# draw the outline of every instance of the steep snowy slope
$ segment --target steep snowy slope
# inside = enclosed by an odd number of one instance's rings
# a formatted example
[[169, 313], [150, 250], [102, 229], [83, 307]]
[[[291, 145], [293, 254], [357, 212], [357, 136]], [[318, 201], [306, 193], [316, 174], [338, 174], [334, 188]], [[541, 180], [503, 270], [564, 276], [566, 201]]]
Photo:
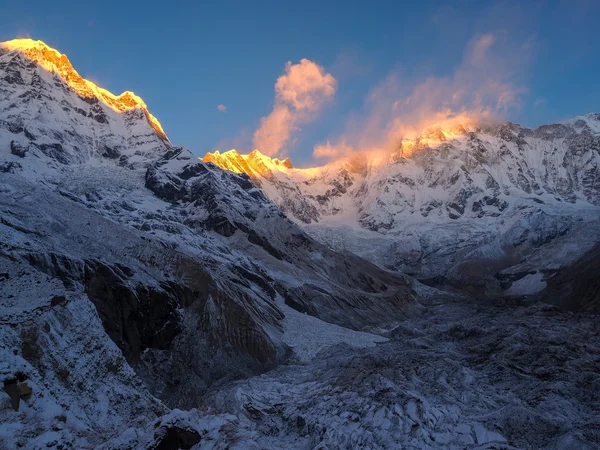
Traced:
[[[130, 91], [116, 96], [81, 78], [71, 65], [67, 57], [39, 41], [23, 39], [3, 43], [0, 47], [0, 71], [2, 78], [0, 85], [0, 97], [3, 107], [0, 113], [0, 127], [5, 131], [0, 138], [4, 149], [8, 145], [14, 155], [29, 156], [28, 166], [37, 173], [44, 170], [46, 165], [81, 163], [96, 158], [112, 159], [121, 166], [134, 166], [143, 164], [163, 154], [170, 145], [159, 123], [148, 111], [144, 102]], [[40, 167], [33, 162], [40, 162]]]
[[[414, 141], [404, 141], [384, 160], [355, 155], [318, 168], [296, 169], [289, 163], [272, 160], [256, 151], [246, 156], [233, 150], [225, 153], [207, 154], [204, 159], [229, 170], [248, 173], [268, 196], [290, 216], [305, 224], [305, 231], [335, 248], [351, 250], [382, 266], [427, 278], [442, 277], [455, 284], [482, 284], [486, 277], [534, 256], [538, 250], [581, 225], [600, 218], [600, 114], [591, 114], [563, 123], [531, 129], [512, 124], [464, 126], [449, 133], [439, 129], [426, 130]], [[546, 253], [546, 259], [561, 260], [566, 255]], [[592, 227], [593, 237], [584, 241], [598, 241], [597, 227]], [[589, 246], [582, 246], [577, 252], [581, 255]]]

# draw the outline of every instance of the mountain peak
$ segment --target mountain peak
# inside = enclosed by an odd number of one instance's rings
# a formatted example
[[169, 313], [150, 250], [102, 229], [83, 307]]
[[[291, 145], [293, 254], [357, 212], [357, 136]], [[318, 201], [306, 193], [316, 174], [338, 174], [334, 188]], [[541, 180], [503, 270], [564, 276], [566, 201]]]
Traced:
[[11, 40], [0, 43], [0, 46], [4, 47], [10, 51], [14, 50], [29, 51], [33, 49], [38, 49], [36, 50], [44, 49], [52, 51], [60, 55], [60, 53], [56, 50], [51, 48], [47, 44], [40, 40], [35, 40], [28, 38], [19, 38]]
[[46, 71], [59, 75], [66, 84], [82, 97], [89, 98], [95, 97], [112, 109], [121, 113], [139, 108], [143, 111], [155, 132], [164, 140], [168, 139], [159, 121], [149, 112], [146, 104], [140, 97], [130, 91], [126, 91], [119, 95], [115, 95], [107, 90], [100, 87], [94, 83], [81, 77], [72, 65], [67, 56], [40, 40], [26, 39], [16, 39], [0, 43], [0, 47], [8, 52], [17, 52], [29, 59], [34, 61]]
[[255, 149], [247, 155], [250, 157], [253, 158], [270, 158], [263, 154], [257, 149]]
[[289, 157], [283, 160], [272, 158], [263, 154], [257, 149], [248, 154], [244, 155], [240, 154], [237, 150], [233, 149], [223, 153], [218, 150], [212, 153], [208, 153], [201, 159], [205, 162], [211, 162], [223, 169], [238, 173], [245, 173], [254, 178], [271, 176], [274, 170], [278, 171], [288, 169], [293, 169], [291, 161]]

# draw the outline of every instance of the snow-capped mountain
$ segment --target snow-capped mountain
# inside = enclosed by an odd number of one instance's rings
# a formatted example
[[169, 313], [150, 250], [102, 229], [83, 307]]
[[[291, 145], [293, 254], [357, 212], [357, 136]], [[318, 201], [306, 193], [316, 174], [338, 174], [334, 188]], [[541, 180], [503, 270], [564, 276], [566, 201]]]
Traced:
[[[595, 182], [587, 141], [582, 141], [578, 168], [572, 167], [572, 189], [548, 182], [557, 194], [537, 193], [514, 195], [525, 183], [517, 176], [506, 189], [500, 168], [490, 175], [499, 185], [487, 194], [508, 206], [485, 202], [481, 182], [490, 163], [464, 165], [453, 148], [468, 145], [465, 135], [410, 156], [407, 148], [379, 167], [356, 158], [317, 169], [295, 169], [289, 160], [272, 160], [261, 155], [213, 154], [204, 163], [187, 150], [173, 145], [142, 99], [129, 92], [116, 96], [80, 77], [65, 56], [41, 42], [25, 39], [0, 44], [0, 381], [0, 447], [76, 449], [265, 448], [592, 448], [600, 440], [597, 429], [598, 398], [589, 392], [599, 381], [597, 320], [563, 313], [549, 305], [483, 309], [463, 295], [442, 292], [380, 267], [419, 268], [415, 274], [467, 261], [475, 253], [497, 265], [499, 253], [512, 261], [528, 244], [534, 249], [495, 279], [523, 290], [542, 281], [538, 273], [560, 272], [560, 279], [547, 287], [548, 301], [594, 311], [598, 301], [586, 297], [585, 308], [570, 298], [582, 291], [575, 274], [589, 260], [596, 266], [596, 249], [579, 258], [580, 250], [597, 242]], [[423, 180], [424, 198], [412, 182], [436, 175], [425, 169], [430, 152], [430, 168], [444, 172], [437, 189]], [[584, 119], [591, 132], [575, 122], [564, 126], [595, 141], [594, 117]], [[450, 218], [451, 203], [459, 204], [462, 185], [468, 191], [460, 217]], [[422, 214], [421, 208], [434, 193], [446, 202]], [[378, 264], [330, 247], [355, 249]], [[289, 220], [269, 197], [305, 226]], [[381, 195], [383, 206], [368, 203]]]
[[[73, 432], [82, 446], [97, 445], [98, 439], [140, 422], [140, 410], [160, 415], [172, 407], [198, 406], [198, 397], [216, 381], [258, 373], [298, 356], [294, 349], [304, 330], [287, 327], [286, 313], [299, 310], [325, 326], [343, 325], [349, 342], [361, 333], [350, 330], [390, 323], [405, 316], [415, 304], [414, 282], [404, 276], [391, 274], [356, 256], [338, 254], [306, 235], [254, 186], [247, 175], [236, 175], [202, 162], [185, 149], [172, 145], [159, 123], [140, 98], [129, 92], [116, 96], [81, 78], [64, 55], [40, 42], [26, 39], [0, 44], [0, 248], [2, 316], [3, 381], [12, 385], [27, 381], [35, 390], [28, 407], [50, 414], [45, 408], [53, 408], [79, 424], [81, 434], [69, 427], [56, 438], [73, 444]], [[135, 405], [141, 397], [139, 409], [128, 407], [106, 410], [82, 393], [80, 403], [72, 399], [72, 383], [80, 382], [85, 389], [98, 389], [106, 375], [110, 380], [106, 396], [111, 404]], [[99, 351], [89, 356], [68, 354], [66, 349], [83, 339], [77, 328], [88, 326]], [[27, 442], [37, 426], [37, 434], [55, 433], [56, 417], [37, 425], [35, 415], [18, 426], [25, 430], [20, 442]], [[86, 362], [94, 372], [85, 383], [77, 366]], [[3, 422], [16, 420], [8, 402], [1, 413]], [[356, 345], [370, 345], [380, 337], [367, 334]], [[35, 347], [36, 360], [13, 349]], [[68, 412], [57, 405], [78, 403]], [[133, 378], [136, 388], [120, 386]], [[56, 382], [51, 394], [42, 385]]]
[[[199, 232], [214, 231], [219, 238], [229, 238], [240, 234], [269, 257], [295, 265], [300, 262], [311, 270], [326, 273], [323, 263], [313, 263], [317, 253], [319, 260], [337, 255], [308, 237], [282, 214], [244, 175], [233, 175], [201, 162], [187, 150], [171, 144], [157, 121], [140, 98], [129, 92], [116, 96], [81, 78], [71, 66], [67, 58], [39, 41], [17, 40], [3, 44], [0, 67], [5, 73], [1, 87], [2, 103], [9, 105], [1, 113], [4, 170], [53, 186], [59, 186], [64, 195], [116, 220], [137, 221], [139, 214], [129, 195], [123, 200], [116, 200], [112, 191], [127, 188], [111, 178], [124, 178], [123, 182], [141, 189], [140, 195], [148, 196], [147, 202], [156, 204], [143, 205], [144, 213], [168, 206], [169, 214], [181, 216], [171, 220]], [[152, 228], [152, 219], [145, 219], [139, 228]], [[349, 285], [345, 278], [339, 276], [340, 284]], [[403, 277], [397, 277], [401, 284], [406, 284]], [[89, 171], [87, 179], [80, 176]], [[159, 227], [166, 228], [162, 219]], [[337, 269], [331, 276], [338, 277]]]
[[[289, 160], [273, 160], [257, 151], [245, 156], [234, 150], [223, 153], [209, 153], [203, 159], [229, 170], [248, 173], [256, 183], [282, 210], [302, 224], [307, 232], [335, 248], [351, 250], [384, 267], [416, 275], [422, 278], [443, 277], [460, 282], [482, 280], [487, 273], [496, 274], [530, 257], [542, 247], [571, 231], [584, 229], [593, 235], [576, 252], [579, 256], [600, 238], [597, 221], [600, 217], [600, 114], [591, 114], [563, 123], [531, 129], [509, 123], [494, 125], [470, 125], [447, 131], [437, 128], [426, 130], [414, 140], [405, 140], [385, 159], [356, 154], [321, 167], [306, 169], [295, 169]], [[555, 255], [546, 255], [547, 259], [562, 259], [566, 256], [557, 250]]]
[[9, 144], [13, 154], [30, 156], [32, 160], [43, 159], [45, 164], [64, 164], [83, 163], [93, 158], [102, 157], [115, 160], [121, 166], [143, 165], [160, 156], [169, 148], [170, 144], [158, 120], [150, 114], [144, 102], [130, 91], [117, 96], [82, 78], [71, 65], [67, 57], [39, 41], [20, 39], [2, 43], [0, 67], [3, 75], [0, 91], [3, 106], [0, 116], [1, 127], [10, 133], [2, 133], [2, 146]]

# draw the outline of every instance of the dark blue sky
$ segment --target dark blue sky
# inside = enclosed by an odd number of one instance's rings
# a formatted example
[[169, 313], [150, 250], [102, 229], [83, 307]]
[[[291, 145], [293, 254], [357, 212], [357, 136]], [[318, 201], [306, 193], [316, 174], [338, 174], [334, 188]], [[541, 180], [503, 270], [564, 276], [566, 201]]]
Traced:
[[[365, 117], [365, 98], [391, 74], [396, 75], [407, 94], [430, 76], [437, 80], [452, 79], [464, 65], [465, 53], [476, 38], [489, 32], [502, 37], [505, 61], [500, 64], [504, 79], [514, 86], [520, 100], [502, 112], [508, 119], [531, 126], [600, 110], [600, 1], [548, 1], [515, 3], [474, 1], [442, 2], [358, 1], [313, 1], [295, 2], [247, 1], [193, 2], [106, 1], [100, 2], [30, 0], [3, 4], [0, 16], [0, 41], [21, 37], [40, 39], [69, 56], [74, 66], [83, 76], [116, 93], [131, 89], [143, 98], [174, 143], [187, 146], [199, 155], [234, 144], [242, 151], [251, 149], [252, 133], [273, 107], [275, 82], [284, 72], [285, 63], [306, 58], [316, 62], [337, 79], [336, 96], [308, 123], [304, 123], [287, 150], [295, 161], [309, 161], [314, 144], [335, 138], [347, 128], [348, 118]], [[217, 111], [219, 103], [227, 106], [227, 112]]]

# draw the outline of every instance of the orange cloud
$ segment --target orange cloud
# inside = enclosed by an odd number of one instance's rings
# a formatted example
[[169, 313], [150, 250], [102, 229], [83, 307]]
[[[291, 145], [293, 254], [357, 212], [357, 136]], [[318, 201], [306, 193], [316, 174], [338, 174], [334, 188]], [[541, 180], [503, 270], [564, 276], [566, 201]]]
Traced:
[[448, 129], [480, 121], [494, 121], [505, 117], [508, 112], [520, 107], [521, 98], [527, 91], [519, 82], [519, 75], [528, 62], [532, 43], [514, 44], [505, 32], [481, 34], [470, 41], [464, 53], [462, 61], [452, 75], [445, 77], [430, 77], [416, 84], [406, 83], [395, 73], [391, 74], [378, 86], [371, 91], [366, 102], [367, 113], [348, 122], [345, 133], [334, 140], [335, 144], [320, 144], [314, 147], [313, 154], [315, 158], [333, 159], [353, 153], [364, 152], [375, 155], [388, 155], [395, 150], [403, 139], [413, 139], [423, 130], [434, 126]]
[[285, 67], [285, 74], [279, 77], [275, 85], [275, 103], [272, 111], [268, 116], [261, 118], [260, 127], [255, 131], [253, 141], [254, 147], [269, 156], [280, 155], [284, 147], [290, 140], [293, 133], [299, 129], [299, 125], [314, 120], [322, 106], [333, 97], [337, 88], [337, 82], [333, 76], [325, 71], [323, 67], [307, 59], [303, 59], [297, 64], [287, 63]]

